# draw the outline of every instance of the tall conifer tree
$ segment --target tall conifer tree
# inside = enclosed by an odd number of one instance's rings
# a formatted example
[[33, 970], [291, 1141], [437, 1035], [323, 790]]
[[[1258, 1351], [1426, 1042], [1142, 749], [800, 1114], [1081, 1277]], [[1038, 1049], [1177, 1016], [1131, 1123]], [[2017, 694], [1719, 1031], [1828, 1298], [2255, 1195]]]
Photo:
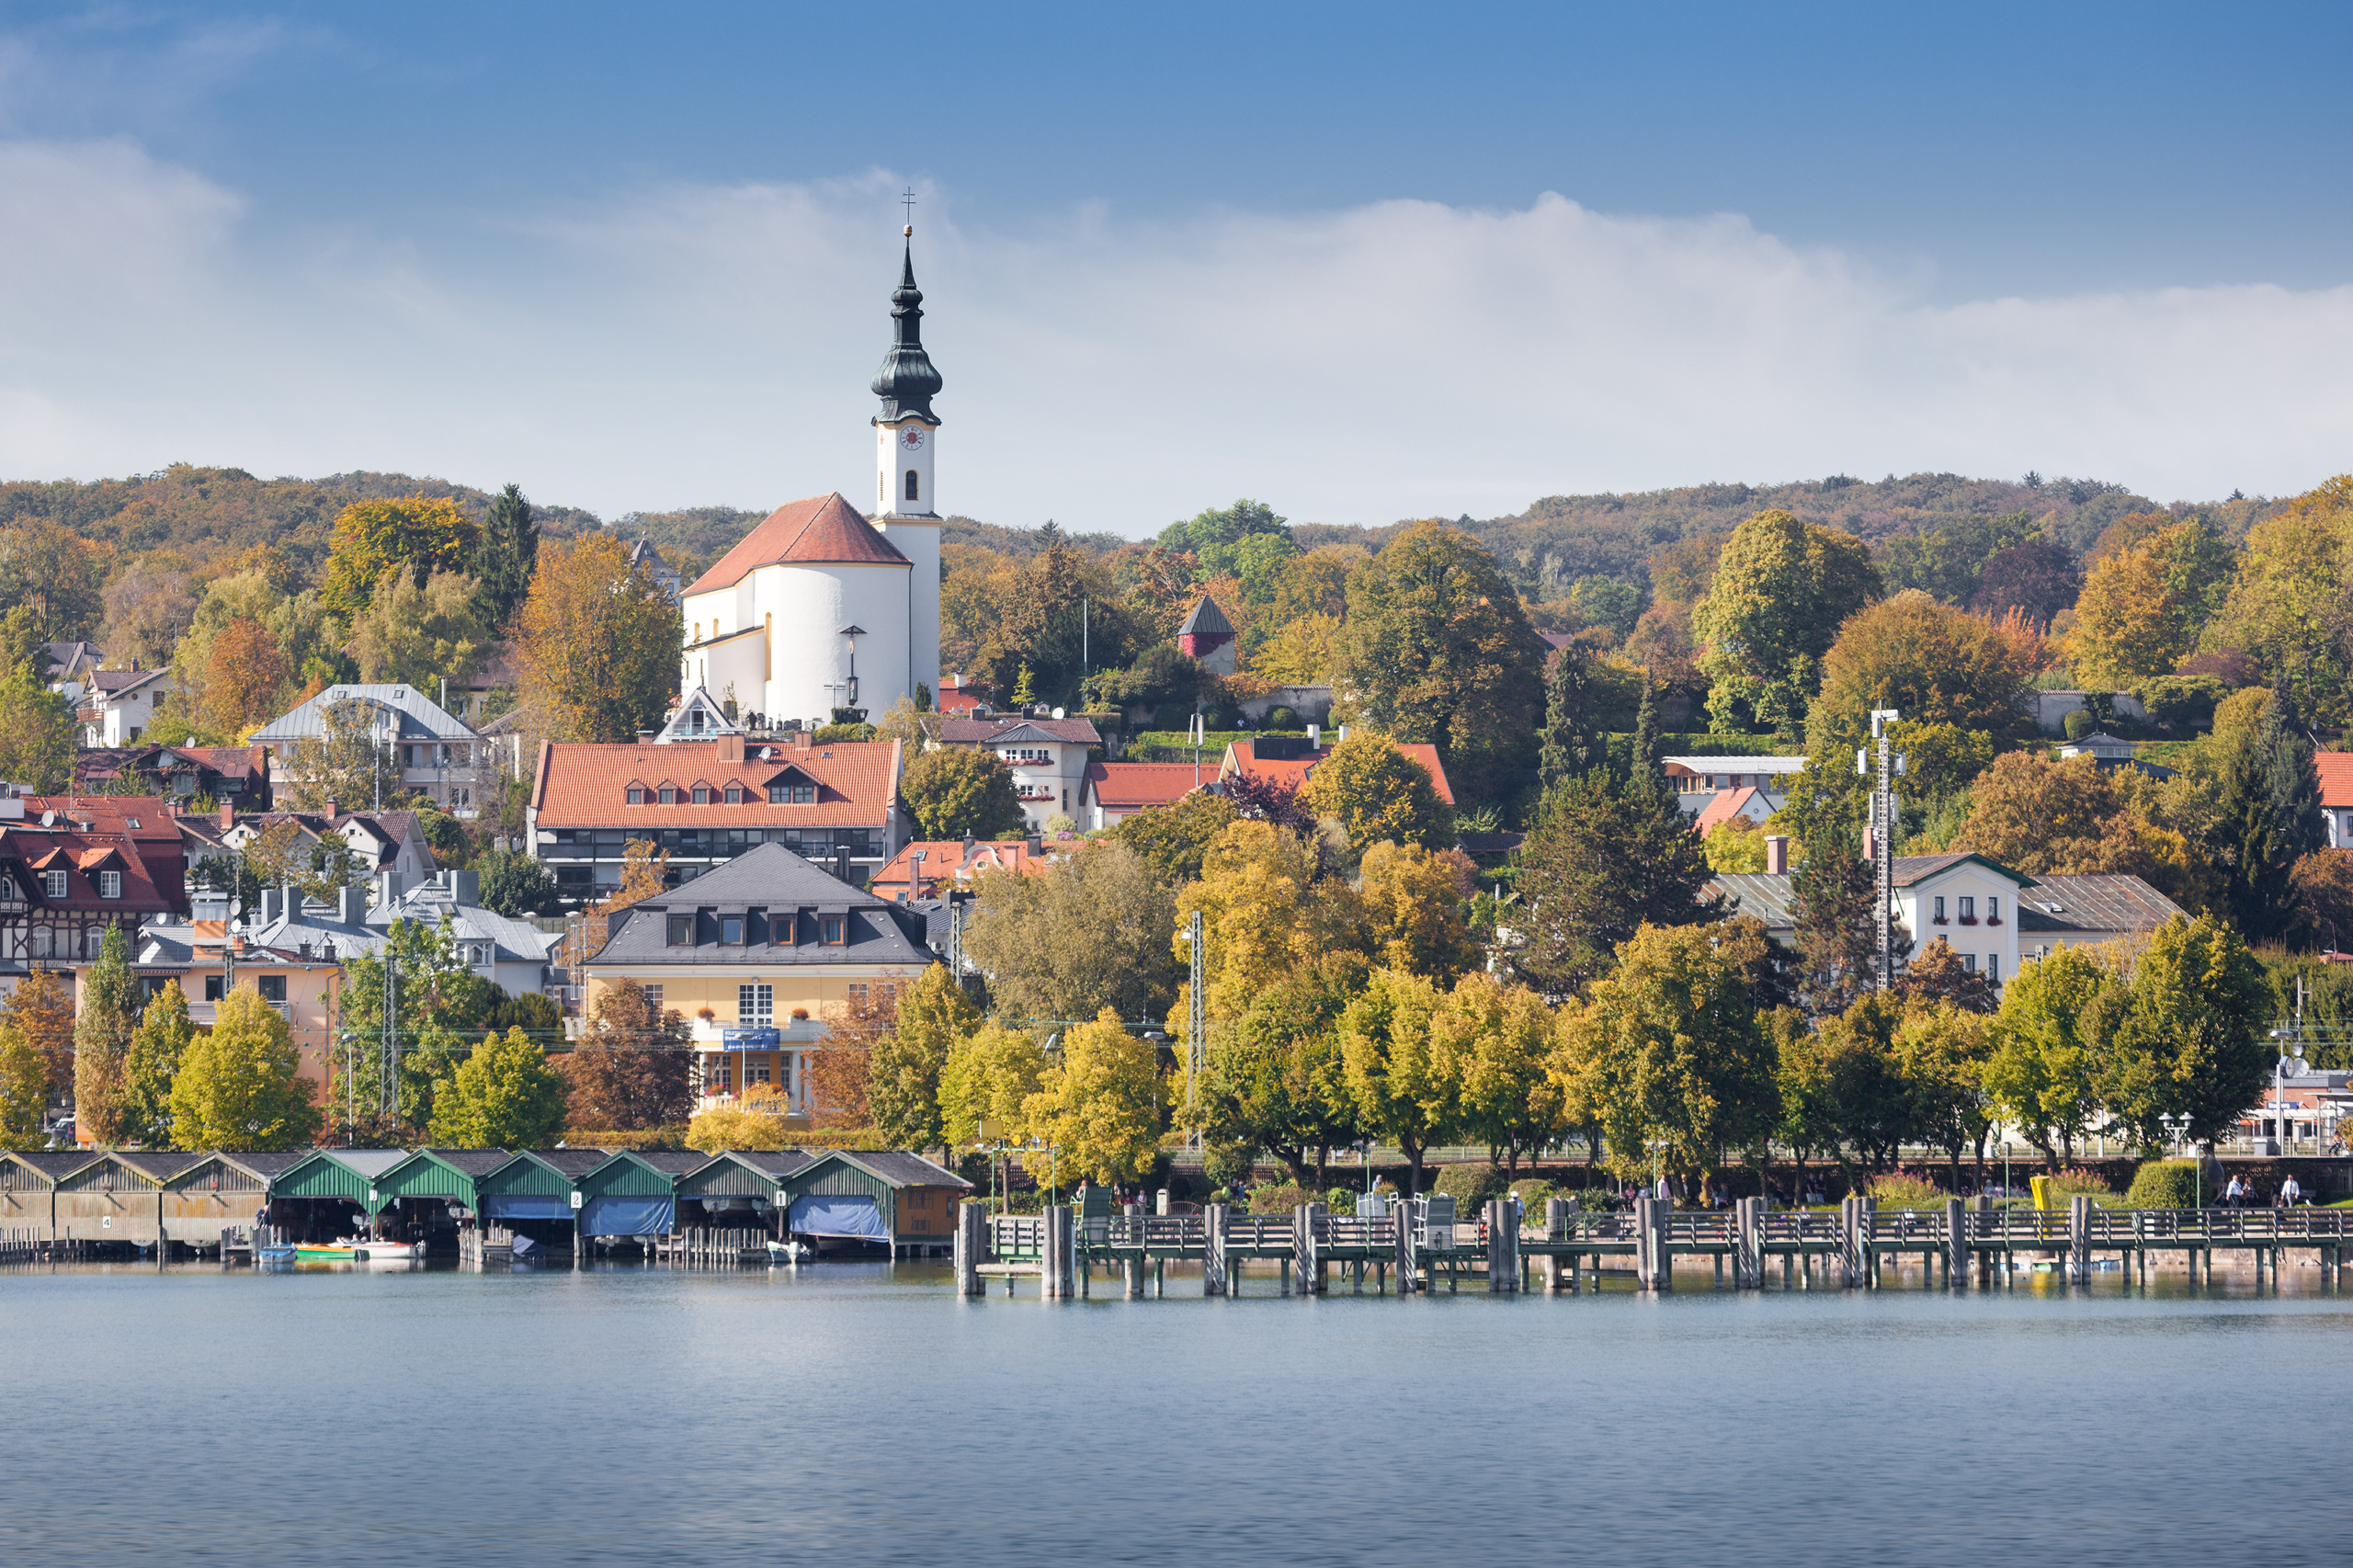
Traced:
[[2288, 874], [2298, 858], [2323, 846], [2325, 834], [2312, 744], [2302, 725], [2284, 674], [2255, 726], [2242, 736], [2223, 767], [2221, 783], [2221, 836], [2228, 856], [2224, 899], [2240, 931], [2252, 940], [2279, 935], [2291, 919], [2297, 898]]
[[536, 563], [540, 533], [531, 507], [517, 484], [509, 483], [491, 503], [478, 548], [475, 568], [484, 620], [494, 630], [502, 631], [528, 593]]
[[1557, 650], [1550, 677], [1540, 760], [1540, 787], [1549, 792], [1589, 769], [1597, 762], [1597, 736], [1590, 721], [1590, 666], [1585, 650], [1572, 642]]

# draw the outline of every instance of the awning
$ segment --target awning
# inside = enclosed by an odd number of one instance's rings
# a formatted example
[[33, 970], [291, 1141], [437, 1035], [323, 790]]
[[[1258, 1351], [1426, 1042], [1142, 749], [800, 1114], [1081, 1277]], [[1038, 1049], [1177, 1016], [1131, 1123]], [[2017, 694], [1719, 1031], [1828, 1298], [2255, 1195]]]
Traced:
[[639, 1236], [665, 1234], [675, 1229], [675, 1199], [663, 1197], [599, 1196], [586, 1199], [579, 1215], [579, 1233], [588, 1236]]
[[483, 1212], [490, 1220], [571, 1220], [574, 1215], [568, 1198], [534, 1195], [493, 1195], [483, 1198]]
[[888, 1242], [892, 1239], [881, 1221], [875, 1200], [869, 1196], [810, 1195], [795, 1199], [790, 1205], [789, 1225], [790, 1233], [813, 1236], [851, 1237]]

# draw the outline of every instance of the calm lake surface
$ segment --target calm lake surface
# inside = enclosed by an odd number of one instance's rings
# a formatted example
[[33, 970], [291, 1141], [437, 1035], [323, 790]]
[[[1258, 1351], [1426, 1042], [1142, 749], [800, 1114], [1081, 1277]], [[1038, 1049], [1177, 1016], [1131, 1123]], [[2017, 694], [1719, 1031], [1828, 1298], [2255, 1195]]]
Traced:
[[9, 1442], [0, 1538], [16, 1562], [679, 1563], [825, 1561], [837, 1564], [1783, 1562], [1885, 1564], [2343, 1562], [2353, 1551], [2343, 1450], [2353, 1411], [2353, 1309], [2291, 1269], [2284, 1296], [2231, 1284], [2129, 1294], [2113, 1279], [2071, 1297], [2049, 1279], [1996, 1294], [1686, 1291], [1652, 1301], [1618, 1287], [1582, 1296], [1278, 1299], [1263, 1278], [1242, 1300], [1203, 1301], [1188, 1277], [1160, 1301], [957, 1300], [943, 1265], [829, 1265], [722, 1275], [646, 1270], [270, 1274], [131, 1266], [0, 1270], [0, 1404]]

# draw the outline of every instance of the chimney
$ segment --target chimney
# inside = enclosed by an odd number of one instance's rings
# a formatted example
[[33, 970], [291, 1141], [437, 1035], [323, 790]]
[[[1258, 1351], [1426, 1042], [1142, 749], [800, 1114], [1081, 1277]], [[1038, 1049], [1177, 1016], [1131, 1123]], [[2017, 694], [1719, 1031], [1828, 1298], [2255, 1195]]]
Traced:
[[342, 814], [339, 801], [330, 798], [325, 802], [325, 814], [330, 823], [338, 820]]
[[813, 738], [813, 731], [803, 728], [794, 732], [794, 744], [797, 750], [804, 752], [810, 749]]
[[262, 924], [267, 926], [277, 922], [283, 908], [283, 895], [280, 890], [276, 888], [264, 888], [261, 892], [261, 902], [260, 915]]
[[716, 761], [722, 764], [741, 764], [744, 760], [744, 737], [740, 734], [722, 735], [718, 740]]
[[364, 885], [347, 885], [337, 890], [336, 916], [340, 923], [347, 925], [364, 925], [367, 910], [367, 890]]
[[1320, 749], [1321, 725], [1316, 723], [1310, 723], [1307, 727], [1308, 748], [1312, 750]]
[[1033, 832], [1026, 835], [1027, 853], [1031, 857], [1039, 857], [1042, 852], [1042, 835], [1039, 833]]
[[385, 869], [379, 873], [379, 904], [388, 906], [397, 900], [402, 891], [402, 875], [397, 869]]
[[460, 907], [479, 907], [481, 903], [479, 872], [472, 869], [454, 869], [447, 872], [453, 903]]
[[1788, 854], [1789, 839], [1787, 835], [1772, 835], [1765, 837], [1766, 870], [1768, 875], [1781, 876], [1788, 874]]
[[233, 803], [223, 801], [219, 808], [220, 828], [225, 832], [234, 826], [235, 811]]

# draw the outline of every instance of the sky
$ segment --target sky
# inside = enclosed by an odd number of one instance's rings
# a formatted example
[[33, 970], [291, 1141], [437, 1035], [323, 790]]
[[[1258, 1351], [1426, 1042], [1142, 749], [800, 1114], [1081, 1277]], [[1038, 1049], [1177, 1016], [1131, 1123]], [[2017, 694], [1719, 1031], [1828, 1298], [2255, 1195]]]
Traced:
[[22, 5], [0, 0], [0, 478], [97, 479], [186, 461], [312, 476], [364, 468], [430, 475], [618, 515], [709, 504], [758, 508], [835, 488], [870, 508], [875, 372], [911, 188], [926, 340], [941, 372], [938, 506], [993, 522], [1139, 535], [1246, 494], [1302, 523], [1518, 512], [1542, 495], [1925, 471], [2098, 477], [2164, 500], [2295, 493], [2353, 465], [2353, 110], [2344, 91], [2353, 7], [2127, 6], [1048, 6]]

